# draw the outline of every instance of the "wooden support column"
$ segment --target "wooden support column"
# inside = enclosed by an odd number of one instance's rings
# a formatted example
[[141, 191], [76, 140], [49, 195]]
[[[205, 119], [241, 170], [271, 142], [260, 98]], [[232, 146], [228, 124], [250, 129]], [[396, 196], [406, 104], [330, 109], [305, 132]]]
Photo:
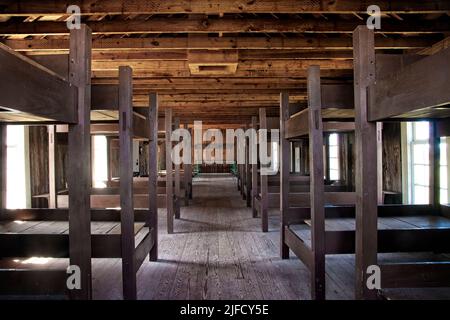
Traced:
[[129, 67], [121, 66], [119, 69], [119, 121], [120, 183], [121, 230], [122, 264], [123, 294], [125, 300], [134, 300], [137, 298], [136, 284], [135, 259], [134, 211], [133, 198], [133, 161], [132, 157], [133, 139], [133, 118], [132, 95], [133, 90], [132, 83], [132, 69]]
[[[252, 183], [251, 196], [252, 214], [253, 218], [257, 218], [257, 210], [255, 204], [255, 198], [258, 194], [258, 182], [257, 163], [252, 163], [251, 166], [251, 177]], [[256, 133], [257, 127], [257, 117], [253, 116], [252, 119], [252, 128]], [[258, 156], [257, 141], [253, 142], [256, 144], [254, 150], [256, 153], [256, 159], [258, 159]], [[253, 158], [253, 153], [252, 156]]]
[[383, 138], [382, 140], [383, 134], [383, 123], [379, 122], [380, 123], [376, 123], [376, 127], [377, 147], [377, 196], [378, 204], [381, 204], [380, 205], [384, 203], [383, 184]]
[[377, 136], [376, 123], [368, 123], [368, 87], [374, 83], [375, 77], [375, 65], [374, 32], [364, 25], [356, 28], [353, 35], [354, 59], [355, 114], [355, 144], [356, 164], [355, 168], [356, 200], [356, 254], [355, 258], [356, 278], [355, 298], [360, 299], [373, 299], [377, 298], [377, 291], [367, 289], [367, 267], [377, 264], [377, 160]]
[[[183, 176], [184, 181], [185, 195], [184, 194], [185, 201], [185, 205], [188, 206], [189, 204], [189, 199], [193, 197], [191, 197], [191, 192], [192, 184], [191, 186], [192, 172], [192, 164], [190, 163], [183, 163], [184, 173], [184, 178]], [[184, 124], [184, 129], [189, 131], [188, 124]], [[190, 162], [192, 162], [192, 159], [190, 159]]]
[[430, 148], [429, 151], [429, 156], [430, 170], [429, 177], [430, 181], [429, 186], [430, 186], [429, 195], [429, 200], [430, 204], [436, 207], [440, 205], [440, 137], [437, 131], [437, 125], [436, 121], [430, 121], [429, 128], [430, 126], [429, 141]]
[[49, 187], [49, 194], [48, 207], [53, 209], [57, 207], [57, 201], [56, 178], [56, 148], [56, 131], [54, 125], [47, 125], [48, 133], [48, 165]]
[[246, 200], [246, 204], [249, 209], [252, 205], [252, 198], [251, 194], [253, 186], [252, 185], [252, 179], [250, 161], [251, 161], [250, 156], [251, 156], [250, 147], [250, 136], [245, 138], [246, 145], [245, 148], [245, 174], [246, 194], [245, 196]]
[[171, 234], [173, 233], [174, 218], [174, 205], [173, 174], [173, 164], [171, 156], [172, 146], [171, 138], [172, 128], [172, 109], [166, 107], [165, 112], [165, 150], [166, 172], [166, 198], [167, 220], [167, 225], [168, 233]]
[[0, 209], [6, 209], [7, 205], [7, 124], [0, 124]]
[[285, 139], [286, 127], [286, 121], [290, 118], [289, 109], [289, 94], [283, 91], [280, 95], [280, 208], [281, 220], [280, 227], [281, 225], [280, 236], [280, 254], [282, 259], [289, 259], [289, 247], [285, 243], [285, 235], [286, 219], [289, 207], [289, 173], [290, 175], [289, 161], [290, 157], [289, 152], [289, 141]]
[[[260, 167], [261, 197], [261, 208], [262, 230], [264, 232], [268, 232], [268, 179], [267, 172], [264, 172], [262, 164]], [[267, 130], [267, 125], [266, 108], [259, 108], [260, 126], [260, 130]], [[262, 142], [267, 145], [267, 141]]]
[[[177, 198], [177, 199], [181, 199], [181, 188], [180, 169], [180, 164], [174, 164], [174, 182], [175, 188], [174, 193]], [[180, 125], [180, 120], [177, 116], [174, 120], [174, 130], [175, 130], [179, 129]], [[180, 211], [177, 210], [175, 213], [175, 217], [176, 219], [180, 219]]]
[[71, 30], [70, 39], [70, 60], [69, 72], [71, 84], [77, 88], [76, 108], [77, 112], [77, 123], [69, 125], [68, 142], [68, 168], [67, 177], [69, 192], [69, 224], [70, 264], [78, 266], [81, 272], [81, 289], [71, 290], [70, 295], [73, 299], [92, 299], [91, 274], [92, 269], [91, 260], [91, 235], [90, 224], [91, 220], [90, 203], [91, 177], [90, 159], [91, 147], [90, 126], [91, 92], [91, 49], [92, 39], [91, 30], [84, 24], [79, 30]]
[[149, 140], [149, 157], [148, 161], [149, 183], [149, 219], [147, 223], [149, 227], [153, 228], [153, 242], [154, 244], [149, 254], [150, 261], [157, 261], [158, 257], [158, 214], [157, 195], [158, 191], [157, 187], [158, 169], [158, 97], [156, 93], [151, 93], [149, 96], [149, 120], [150, 128]]
[[310, 196], [311, 218], [311, 247], [313, 255], [313, 262], [311, 268], [311, 295], [313, 299], [320, 300], [325, 300], [325, 227], [324, 198], [323, 133], [323, 126], [321, 112], [321, 91], [320, 66], [312, 66], [308, 68], [308, 76], [307, 81], [309, 116], [310, 174]]

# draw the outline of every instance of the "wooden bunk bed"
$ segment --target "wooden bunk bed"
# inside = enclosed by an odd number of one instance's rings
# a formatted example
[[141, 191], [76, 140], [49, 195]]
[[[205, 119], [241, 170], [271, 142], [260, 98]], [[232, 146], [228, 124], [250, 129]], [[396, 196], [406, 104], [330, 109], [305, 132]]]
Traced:
[[[331, 122], [326, 123], [326, 132], [335, 132], [346, 133], [354, 131], [353, 115], [352, 104], [351, 86], [347, 85], [327, 85], [322, 88], [322, 94], [329, 107], [322, 109], [322, 112]], [[256, 178], [258, 189], [255, 188], [253, 212], [254, 217], [260, 215], [262, 219], [262, 228], [263, 232], [268, 232], [268, 212], [270, 208], [280, 208], [280, 185], [282, 181], [282, 176], [278, 174], [272, 176], [263, 175], [259, 174], [260, 179]], [[289, 180], [286, 187], [289, 189], [288, 202], [290, 207], [305, 207], [309, 206], [310, 200], [310, 176], [294, 173], [289, 173]], [[330, 184], [325, 186], [327, 201], [328, 204], [339, 205], [355, 204], [355, 196], [354, 192], [349, 192], [347, 186], [336, 184]], [[285, 140], [304, 138], [307, 132], [299, 132], [298, 128], [303, 125], [306, 109], [290, 116], [288, 123], [290, 129], [286, 131]], [[267, 125], [265, 109], [260, 108], [260, 128], [273, 128], [275, 124]], [[280, 128], [278, 119], [276, 128]], [[338, 99], [334, 99], [337, 93]], [[290, 153], [290, 147], [288, 144], [288, 150]], [[343, 122], [336, 122], [340, 120]]]
[[[449, 49], [434, 56], [417, 59], [409, 65], [410, 57], [390, 56], [375, 57], [373, 32], [361, 25], [354, 33], [356, 150], [357, 163], [356, 170], [356, 206], [327, 206], [323, 183], [322, 149], [313, 147], [320, 145], [324, 127], [320, 110], [324, 102], [320, 93], [320, 71], [318, 67], [310, 67], [308, 74], [309, 115], [301, 128], [310, 134], [311, 143], [311, 189], [314, 193], [309, 207], [292, 209], [284, 205], [288, 200], [282, 201], [282, 211], [281, 256], [288, 259], [290, 248], [311, 271], [311, 290], [313, 299], [325, 299], [325, 254], [355, 254], [356, 276], [356, 298], [379, 298], [380, 291], [367, 288], [368, 267], [378, 264], [377, 253], [422, 252], [446, 253], [450, 251], [450, 218], [447, 206], [440, 205], [438, 200], [439, 180], [437, 157], [439, 147], [436, 138], [432, 138], [431, 165], [434, 169], [430, 179], [431, 190], [430, 205], [382, 205], [378, 171], [377, 157], [379, 141], [376, 121], [417, 120], [418, 109], [423, 116], [424, 109], [428, 110], [426, 119], [449, 117], [448, 108], [437, 109], [430, 106], [441, 106], [449, 103], [449, 93], [445, 85], [448, 81], [448, 74], [442, 76], [438, 84], [431, 78], [426, 82], [434, 93], [432, 97], [413, 84], [422, 84], [423, 74], [431, 76], [431, 71], [449, 65]], [[450, 286], [450, 263], [429, 261], [412, 263], [406, 262], [394, 261], [380, 265], [382, 288]], [[281, 107], [285, 120], [285, 144], [289, 135], [289, 118], [283, 103]], [[282, 177], [287, 167], [282, 160]], [[282, 145], [282, 158], [286, 155]], [[435, 127], [433, 123], [431, 132], [436, 132]], [[395, 65], [400, 65], [400, 70], [395, 70]], [[369, 100], [366, 95], [370, 86]]]
[[[1, 128], [1, 182], [2, 189], [0, 221], [0, 270], [1, 294], [10, 296], [53, 295], [75, 299], [92, 299], [91, 258], [122, 258], [123, 289], [124, 299], [136, 299], [136, 273], [148, 254], [153, 261], [157, 258], [156, 222], [156, 209], [134, 210], [131, 185], [132, 177], [131, 143], [132, 125], [132, 104], [131, 69], [126, 67], [120, 68], [120, 124], [122, 181], [121, 188], [121, 210], [92, 210], [89, 204], [90, 176], [90, 160], [91, 74], [91, 30], [83, 24], [80, 29], [70, 31], [70, 61], [64, 77], [2, 45], [0, 47], [1, 75], [5, 80], [0, 85], [0, 107], [9, 110], [3, 118], [3, 109], [0, 116], [8, 124], [68, 124], [68, 147], [69, 153], [67, 178], [69, 194], [68, 209], [27, 209], [13, 210], [5, 209], [6, 179], [6, 127], [4, 122]], [[53, 266], [27, 265], [24, 260], [33, 257], [48, 257], [62, 259], [64, 263]], [[66, 284], [69, 266], [78, 266], [80, 273], [80, 287], [69, 290]], [[21, 88], [19, 95], [16, 88]]]

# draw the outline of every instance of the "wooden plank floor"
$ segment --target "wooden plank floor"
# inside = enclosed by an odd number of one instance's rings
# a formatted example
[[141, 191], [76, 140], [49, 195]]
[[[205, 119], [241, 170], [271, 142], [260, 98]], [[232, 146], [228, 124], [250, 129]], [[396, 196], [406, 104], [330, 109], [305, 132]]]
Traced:
[[[270, 232], [265, 234], [260, 231], [260, 219], [251, 219], [251, 211], [241, 199], [233, 176], [209, 175], [194, 179], [194, 199], [190, 206], [182, 208], [182, 220], [175, 220], [175, 234], [167, 236], [165, 222], [165, 211], [160, 209], [159, 217], [160, 239], [160, 261], [151, 263], [146, 261], [138, 273], [138, 299], [294, 299], [301, 300], [310, 298], [310, 278], [308, 270], [291, 252], [291, 260], [280, 260], [279, 255], [279, 217], [275, 210], [270, 213]], [[354, 289], [354, 257], [350, 255], [327, 256], [327, 299], [352, 299]], [[94, 281], [93, 286], [95, 299], [122, 299], [120, 259], [95, 259], [93, 273]], [[388, 292], [390, 298], [401, 299], [412, 298], [416, 299], [437, 298], [441, 299], [450, 298], [450, 289], [415, 289], [413, 290], [395, 290]], [[405, 255], [404, 260], [416, 258], [409, 255]]]

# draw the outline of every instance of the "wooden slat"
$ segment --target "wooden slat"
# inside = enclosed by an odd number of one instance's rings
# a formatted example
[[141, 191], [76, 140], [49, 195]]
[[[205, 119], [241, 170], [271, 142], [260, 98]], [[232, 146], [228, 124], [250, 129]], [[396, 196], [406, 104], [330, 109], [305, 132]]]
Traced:
[[309, 111], [310, 110], [306, 109], [302, 111], [289, 118], [286, 122], [286, 129], [284, 135], [285, 139], [289, 139], [296, 138], [307, 135], [309, 130], [309, 126], [308, 115]]
[[357, 157], [355, 170], [356, 184], [356, 262], [356, 291], [355, 295], [357, 299], [376, 299], [376, 290], [369, 290], [366, 285], [367, 279], [367, 267], [377, 264], [377, 163], [377, 137], [376, 124], [367, 122], [369, 109], [368, 102], [368, 87], [375, 82], [375, 64], [374, 33], [365, 26], [359, 26], [355, 31], [353, 37], [354, 44], [355, 120], [356, 132], [355, 153]]
[[83, 24], [80, 29], [71, 31], [70, 53], [70, 81], [77, 89], [78, 98], [76, 105], [78, 123], [69, 126], [68, 143], [68, 168], [67, 179], [69, 190], [69, 218], [70, 252], [70, 264], [79, 266], [81, 272], [81, 290], [71, 290], [71, 297], [77, 299], [91, 299], [92, 294], [91, 281], [91, 255], [90, 212], [89, 193], [91, 182], [90, 150], [91, 146], [90, 129], [91, 75], [91, 30]]
[[142, 240], [138, 245], [135, 252], [135, 271], [133, 272], [137, 273], [137, 272], [142, 265], [145, 260], [145, 259], [149, 253], [155, 245], [153, 233], [155, 232], [153, 228], [151, 228]]
[[171, 138], [172, 128], [172, 110], [168, 107], [165, 111], [165, 131], [166, 129], [165, 138], [165, 147], [166, 175], [166, 197], [167, 219], [167, 229], [169, 234], [173, 233], [174, 214], [173, 201], [174, 196], [173, 187], [173, 163], [171, 158], [172, 146]]
[[310, 248], [306, 244], [299, 236], [286, 226], [284, 229], [285, 237], [285, 242], [289, 249], [291, 249], [298, 258], [306, 265], [309, 270], [313, 270], [313, 253]]
[[369, 120], [373, 121], [397, 117], [408, 118], [409, 113], [423, 109], [442, 106], [443, 110], [435, 109], [435, 117], [448, 117], [450, 112], [448, 107], [444, 107], [450, 103], [450, 93], [446, 84], [450, 82], [449, 66], [450, 56], [450, 48], [448, 48], [434, 55], [425, 57], [414, 63], [407, 65], [400, 69], [389, 74], [377, 74], [377, 83], [370, 88], [370, 97]]
[[77, 114], [75, 106], [76, 100], [76, 90], [66, 81], [51, 71], [5, 46], [0, 43], [0, 59], [2, 67], [0, 69], [0, 77], [5, 80], [0, 82], [0, 106], [3, 108], [14, 110], [59, 122], [68, 123], [77, 123]]
[[286, 214], [289, 207], [290, 160], [290, 155], [289, 142], [287, 139], [286, 134], [289, 130], [288, 121], [290, 116], [289, 111], [289, 94], [283, 91], [280, 95], [280, 116], [279, 120], [280, 132], [280, 181], [279, 185], [280, 187], [279, 206], [281, 215], [280, 234], [280, 255], [283, 260], [289, 258], [289, 249], [286, 243], [285, 234], [286, 218]]
[[[180, 164], [174, 164], [174, 193], [177, 198], [181, 198], [181, 186], [180, 173], [181, 169]], [[174, 130], [176, 130], [180, 128], [180, 120], [177, 116], [174, 120]], [[181, 218], [179, 214], [181, 212], [177, 212], [175, 215], [176, 220]]]
[[157, 186], [158, 156], [158, 97], [156, 93], [150, 93], [149, 96], [149, 139], [150, 137], [149, 146], [148, 172], [149, 174], [149, 214], [150, 216], [147, 222], [149, 227], [153, 228], [152, 236], [152, 240], [154, 244], [150, 252], [150, 260], [155, 262], [158, 258], [158, 225]]
[[312, 228], [311, 229], [311, 248], [313, 253], [313, 257], [311, 269], [311, 295], [313, 299], [320, 300], [325, 300], [325, 226], [324, 221], [325, 217], [324, 208], [325, 201], [324, 192], [324, 185], [323, 146], [323, 127], [321, 115], [322, 104], [321, 99], [321, 92], [320, 69], [318, 66], [311, 66], [308, 71], [308, 106], [309, 110], [308, 114], [309, 126], [310, 174], [311, 174], [310, 189], [310, 199]]
[[119, 140], [120, 189], [121, 227], [122, 268], [123, 290], [124, 299], [129, 300], [135, 300], [137, 296], [136, 282], [135, 261], [134, 213], [133, 192], [133, 183], [132, 134], [133, 130], [132, 91], [132, 69], [129, 67], [120, 67], [119, 72]]

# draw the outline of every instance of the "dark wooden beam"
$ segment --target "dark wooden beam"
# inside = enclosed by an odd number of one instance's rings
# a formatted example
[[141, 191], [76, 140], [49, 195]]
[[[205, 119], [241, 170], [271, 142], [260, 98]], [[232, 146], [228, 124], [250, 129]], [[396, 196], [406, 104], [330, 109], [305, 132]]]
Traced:
[[119, 70], [119, 142], [120, 190], [121, 226], [122, 269], [123, 295], [125, 300], [136, 300], [137, 296], [135, 264], [135, 245], [134, 222], [133, 185], [133, 158], [132, 160], [133, 132], [132, 89], [132, 68], [123, 66]]
[[[257, 218], [257, 213], [255, 201], [255, 197], [257, 196], [259, 191], [258, 182], [258, 166], [257, 162], [258, 158], [258, 144], [254, 141], [255, 145], [251, 150], [251, 154], [250, 156], [256, 160], [256, 161], [251, 164], [251, 184], [252, 186], [251, 193], [252, 218]], [[252, 128], [256, 133], [258, 129], [257, 126], [257, 117], [253, 115], [252, 120]]]
[[[260, 185], [261, 193], [261, 208], [262, 230], [264, 232], [268, 232], [268, 173], [263, 170], [264, 168], [268, 169], [268, 166], [261, 164], [260, 167], [260, 179], [261, 187]], [[263, 108], [259, 108], [259, 130], [267, 130], [267, 123], [266, 110]], [[266, 145], [266, 151], [268, 147], [267, 141], [263, 141], [259, 140]], [[261, 144], [260, 147], [261, 149]]]
[[375, 290], [369, 290], [366, 284], [368, 275], [366, 270], [369, 266], [377, 264], [377, 163], [377, 136], [376, 123], [369, 123], [367, 119], [369, 110], [368, 101], [368, 87], [375, 82], [375, 64], [374, 33], [364, 25], [357, 28], [353, 34], [354, 48], [354, 69], [355, 111], [355, 121], [356, 133], [355, 152], [357, 156], [355, 169], [356, 185], [356, 254], [355, 258], [356, 276], [356, 299], [375, 299], [377, 295]]
[[287, 211], [289, 207], [289, 190], [290, 162], [289, 164], [290, 157], [289, 142], [287, 139], [286, 134], [288, 130], [288, 126], [287, 124], [290, 117], [289, 108], [289, 94], [283, 91], [280, 95], [280, 115], [279, 119], [280, 133], [280, 205], [281, 222], [280, 227], [280, 255], [282, 259], [289, 259], [289, 248], [286, 242], [284, 228], [285, 230], [286, 222]]
[[91, 94], [91, 30], [83, 24], [80, 29], [71, 31], [70, 56], [70, 82], [77, 92], [77, 98], [73, 108], [77, 111], [77, 123], [69, 125], [68, 144], [68, 166], [67, 179], [69, 191], [69, 227], [70, 249], [70, 264], [78, 266], [81, 271], [81, 290], [72, 290], [70, 294], [73, 299], [91, 299], [92, 295], [91, 271], [92, 273], [91, 258], [90, 204], [89, 197], [91, 185], [91, 155], [90, 118]]
[[156, 261], [158, 258], [158, 218], [157, 197], [158, 159], [158, 97], [156, 93], [150, 93], [149, 96], [149, 138], [150, 138], [148, 151], [149, 155], [148, 163], [149, 185], [149, 214], [150, 216], [147, 222], [149, 228], [153, 228], [153, 232], [152, 235], [154, 244], [150, 253], [150, 261]]
[[323, 153], [323, 126], [321, 114], [322, 105], [321, 98], [321, 92], [320, 69], [318, 66], [311, 66], [308, 71], [308, 110], [309, 129], [310, 173], [311, 177], [310, 186], [311, 228], [311, 247], [313, 254], [311, 273], [311, 295], [314, 300], [325, 300], [325, 217], [324, 206], [325, 202], [324, 195], [324, 176]]
[[428, 263], [402, 263], [384, 264], [380, 265], [382, 282], [381, 283], [382, 288], [413, 288], [436, 287], [450, 287], [450, 263], [446, 262], [430, 262]]
[[171, 135], [172, 131], [172, 110], [168, 107], [165, 111], [165, 142], [166, 180], [166, 198], [167, 220], [167, 229], [169, 234], [173, 233], [174, 215], [173, 198], [174, 200], [173, 181], [173, 165], [171, 153], [172, 149]]

